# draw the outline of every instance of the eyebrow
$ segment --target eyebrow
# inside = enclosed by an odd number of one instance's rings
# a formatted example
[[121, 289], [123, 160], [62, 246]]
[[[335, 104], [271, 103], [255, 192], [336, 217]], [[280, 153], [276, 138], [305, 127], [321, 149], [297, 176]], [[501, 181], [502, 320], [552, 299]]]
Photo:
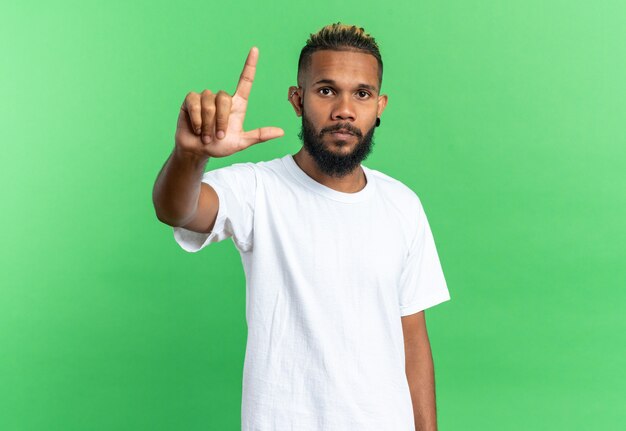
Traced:
[[[328, 84], [336, 86], [337, 85], [336, 81], [329, 79], [321, 79], [313, 84], [314, 86], [320, 84]], [[370, 84], [361, 83], [356, 86], [360, 88], [365, 88], [377, 93], [378, 89], [374, 86], [370, 85]]]

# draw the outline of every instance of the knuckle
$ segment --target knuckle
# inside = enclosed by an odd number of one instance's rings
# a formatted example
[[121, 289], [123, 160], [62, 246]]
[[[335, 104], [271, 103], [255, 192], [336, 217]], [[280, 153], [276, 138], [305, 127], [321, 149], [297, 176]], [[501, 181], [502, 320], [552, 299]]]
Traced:
[[202, 107], [202, 113], [206, 115], [207, 114], [211, 114], [211, 115], [215, 113], [216, 109], [214, 104], [203, 104]]
[[240, 80], [242, 80], [251, 83], [253, 82], [253, 79], [248, 75], [244, 73], [243, 72], [240, 76]]
[[207, 96], [207, 95], [211, 95], [213, 94], [210, 90], [206, 89], [204, 90], [203, 90], [201, 94]]
[[232, 104], [232, 98], [230, 95], [224, 94], [222, 97], [218, 96], [217, 99], [216, 98], [218, 104], [226, 108], [231, 106]]

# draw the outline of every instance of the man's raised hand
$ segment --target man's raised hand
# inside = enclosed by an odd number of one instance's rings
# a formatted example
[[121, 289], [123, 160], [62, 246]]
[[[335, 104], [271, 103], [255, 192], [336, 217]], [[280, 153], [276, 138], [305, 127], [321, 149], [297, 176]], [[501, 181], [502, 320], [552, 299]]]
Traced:
[[224, 157], [244, 149], [254, 144], [283, 136], [284, 132], [281, 128], [273, 127], [264, 127], [245, 132], [243, 126], [248, 100], [254, 79], [258, 57], [258, 48], [252, 47], [248, 55], [235, 92], [232, 97], [222, 90], [215, 94], [208, 90], [198, 93], [192, 92], [188, 93], [180, 109], [175, 138], [176, 149], [201, 158], [218, 157]]

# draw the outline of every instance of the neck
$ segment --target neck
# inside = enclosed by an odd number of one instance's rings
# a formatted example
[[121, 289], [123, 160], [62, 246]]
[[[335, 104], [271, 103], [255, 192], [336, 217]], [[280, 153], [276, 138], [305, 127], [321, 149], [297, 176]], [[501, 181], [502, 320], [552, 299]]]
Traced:
[[361, 166], [356, 167], [353, 171], [339, 178], [331, 176], [321, 171], [315, 161], [306, 150], [303, 146], [293, 157], [297, 165], [310, 177], [319, 183], [332, 189], [340, 192], [349, 193], [355, 193], [361, 191], [365, 186], [367, 182], [365, 175]]

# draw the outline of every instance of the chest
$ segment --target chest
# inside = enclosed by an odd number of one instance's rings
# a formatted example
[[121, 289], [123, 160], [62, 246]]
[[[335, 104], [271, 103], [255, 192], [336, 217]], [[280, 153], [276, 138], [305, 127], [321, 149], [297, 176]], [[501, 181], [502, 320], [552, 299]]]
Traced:
[[362, 285], [382, 285], [396, 284], [401, 272], [409, 242], [406, 224], [390, 208], [371, 200], [364, 202], [346, 203], [315, 196], [293, 198], [286, 194], [281, 200], [270, 205], [259, 206], [255, 218], [255, 249], [264, 248], [268, 254], [272, 254], [307, 278], [315, 279], [322, 284]]

